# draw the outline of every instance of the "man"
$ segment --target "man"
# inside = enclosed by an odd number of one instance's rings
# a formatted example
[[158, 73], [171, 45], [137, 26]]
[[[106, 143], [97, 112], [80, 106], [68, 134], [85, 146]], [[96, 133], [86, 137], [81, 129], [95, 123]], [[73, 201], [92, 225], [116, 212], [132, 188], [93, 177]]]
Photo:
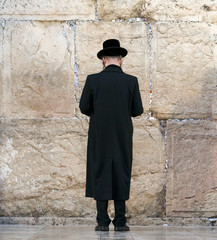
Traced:
[[114, 200], [115, 210], [115, 216], [113, 223], [115, 227], [115, 231], [129, 231], [129, 227], [126, 225], [125, 208], [125, 201], [129, 199], [130, 184], [132, 163], [132, 139], [133, 129], [131, 117], [140, 116], [143, 112], [143, 108], [137, 78], [133, 76], [125, 74], [121, 68], [122, 60], [127, 54], [127, 50], [121, 47], [119, 41], [115, 39], [108, 39], [103, 44], [103, 49], [97, 53], [97, 57], [102, 60], [105, 67], [100, 73], [94, 74], [88, 76], [81, 97], [79, 106], [82, 113], [90, 117], [88, 136], [87, 163], [86, 192], [86, 197], [93, 197], [97, 203], [97, 220], [98, 224], [95, 229], [97, 231], [109, 231], [110, 219], [107, 212], [108, 200]]

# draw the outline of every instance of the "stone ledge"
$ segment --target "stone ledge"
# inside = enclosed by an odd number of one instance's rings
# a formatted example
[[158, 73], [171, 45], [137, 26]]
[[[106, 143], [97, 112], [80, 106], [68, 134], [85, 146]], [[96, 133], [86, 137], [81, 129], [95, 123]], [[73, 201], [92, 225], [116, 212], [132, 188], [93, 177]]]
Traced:
[[0, 17], [5, 19], [22, 20], [63, 20], [74, 19], [91, 20], [95, 20], [95, 0], [68, 1], [48, 1], [36, 0], [31, 3], [26, 0], [22, 0], [17, 2], [14, 0], [9, 1], [2, 1], [0, 4], [1, 12]]
[[215, 3], [211, 0], [206, 1], [206, 4], [201, 0], [196, 1], [192, 0], [182, 0], [178, 1], [172, 0], [173, 1], [152, 0], [148, 0], [144, 1], [140, 0], [136, 0], [132, 1], [128, 0], [115, 0], [111, 1], [107, 0], [98, 0], [98, 11], [99, 17], [104, 20], [123, 19], [127, 19], [131, 17], [143, 17], [148, 19], [152, 21], [169, 21], [173, 20], [186, 21], [197, 21], [212, 22], [216, 22], [216, 8]]
[[[79, 218], [53, 217], [38, 217], [40, 218], [34, 217], [0, 217], [0, 224], [18, 224], [39, 225], [87, 225], [92, 225], [96, 224], [96, 221], [94, 217]], [[172, 226], [210, 226], [211, 224], [208, 218], [153, 218], [147, 218], [140, 216], [141, 217], [136, 217], [133, 219], [129, 219], [128, 221], [130, 225], [148, 226], [152, 225], [157, 226], [165, 226], [163, 227]]]

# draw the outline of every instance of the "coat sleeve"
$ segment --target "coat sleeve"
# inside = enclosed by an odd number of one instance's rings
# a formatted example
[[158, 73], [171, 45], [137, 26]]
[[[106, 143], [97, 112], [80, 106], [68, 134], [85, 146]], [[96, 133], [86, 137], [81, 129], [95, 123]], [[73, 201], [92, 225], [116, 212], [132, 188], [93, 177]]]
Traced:
[[143, 113], [143, 109], [141, 97], [139, 89], [139, 86], [137, 78], [136, 79], [136, 80], [134, 88], [132, 101], [131, 110], [131, 116], [134, 117], [141, 115]]
[[93, 97], [91, 87], [90, 81], [89, 77], [87, 77], [84, 88], [83, 89], [79, 105], [80, 111], [84, 114], [88, 116], [90, 116], [93, 111]]

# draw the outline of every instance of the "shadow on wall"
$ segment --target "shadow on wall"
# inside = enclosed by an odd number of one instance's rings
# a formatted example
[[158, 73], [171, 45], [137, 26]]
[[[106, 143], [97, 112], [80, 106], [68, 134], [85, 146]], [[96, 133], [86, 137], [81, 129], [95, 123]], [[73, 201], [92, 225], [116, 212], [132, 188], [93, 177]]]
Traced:
[[[177, 97], [179, 97], [178, 109], [176, 104], [173, 112], [180, 113], [182, 119], [203, 119], [212, 118], [213, 109], [215, 101], [216, 101], [215, 96], [217, 92], [217, 75], [214, 68], [208, 68], [199, 78], [195, 77], [190, 81], [186, 83], [186, 87], [182, 88], [183, 93], [177, 93]], [[171, 118], [178, 118], [175, 113]], [[199, 76], [202, 73], [198, 73]]]
[[[216, 110], [217, 102], [216, 104], [217, 88], [217, 75], [214, 68], [210, 68], [205, 71], [201, 77], [191, 79], [189, 82], [188, 79], [183, 79], [183, 83], [178, 83], [182, 85], [179, 89], [178, 87], [177, 89], [175, 102], [169, 104], [170, 106], [170, 114], [169, 118], [174, 119], [207, 119], [213, 117], [213, 112], [216, 117]], [[197, 74], [200, 75], [200, 73]], [[180, 92], [179, 91], [180, 88]]]
[[195, 92], [196, 90], [196, 95], [192, 100], [190, 95], [189, 97], [189, 101], [191, 105], [192, 115], [199, 119], [202, 119], [213, 118], [213, 111], [215, 111], [216, 98], [215, 98], [217, 91], [217, 73], [215, 69], [216, 68], [208, 68], [201, 76], [200, 78], [196, 79], [196, 87]]
[[10, 216], [10, 214], [5, 210], [4, 206], [6, 205], [5, 194], [5, 185], [6, 185], [5, 181], [8, 175], [11, 171], [11, 169], [9, 168], [10, 156], [11, 158], [10, 151], [10, 138], [8, 139], [5, 135], [5, 127], [4, 123], [0, 120], [0, 166], [0, 224], [16, 224], [20, 222], [15, 219], [11, 219]]
[[217, 122], [214, 120], [213, 109], [216, 104], [217, 82], [217, 76], [214, 68], [210, 68], [199, 78], [197, 78], [197, 87], [194, 98], [186, 96], [185, 101], [189, 102], [192, 115], [195, 114], [196, 119], [186, 119], [182, 121], [168, 121], [167, 144], [167, 156], [169, 164], [167, 183], [167, 216], [172, 217], [214, 217], [217, 213], [216, 208], [217, 194], [216, 190], [217, 182], [216, 174], [217, 170]]
[[1, 178], [2, 174], [1, 169], [0, 167], [0, 217], [2, 217], [6, 216], [6, 212], [5, 211], [2, 207], [4, 201], [3, 194], [3, 180]]
[[[4, 196], [3, 192], [4, 184], [4, 163], [2, 158], [2, 154], [0, 156], [0, 165], [1, 163], [0, 168], [0, 217], [3, 217], [7, 215], [5, 211], [2, 207], [4, 202]], [[3, 135], [2, 124], [0, 120], [0, 150], [1, 150], [0, 153], [2, 153], [2, 151], [1, 147], [2, 149], [4, 141], [3, 139]]]

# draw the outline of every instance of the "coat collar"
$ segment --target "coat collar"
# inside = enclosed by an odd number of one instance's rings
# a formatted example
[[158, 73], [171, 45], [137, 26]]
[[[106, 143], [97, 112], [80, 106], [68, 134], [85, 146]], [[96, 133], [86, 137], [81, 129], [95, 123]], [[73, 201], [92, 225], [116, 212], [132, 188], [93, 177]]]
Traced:
[[122, 67], [120, 67], [116, 65], [112, 64], [108, 66], [102, 71], [109, 72], [123, 72], [121, 68]]

